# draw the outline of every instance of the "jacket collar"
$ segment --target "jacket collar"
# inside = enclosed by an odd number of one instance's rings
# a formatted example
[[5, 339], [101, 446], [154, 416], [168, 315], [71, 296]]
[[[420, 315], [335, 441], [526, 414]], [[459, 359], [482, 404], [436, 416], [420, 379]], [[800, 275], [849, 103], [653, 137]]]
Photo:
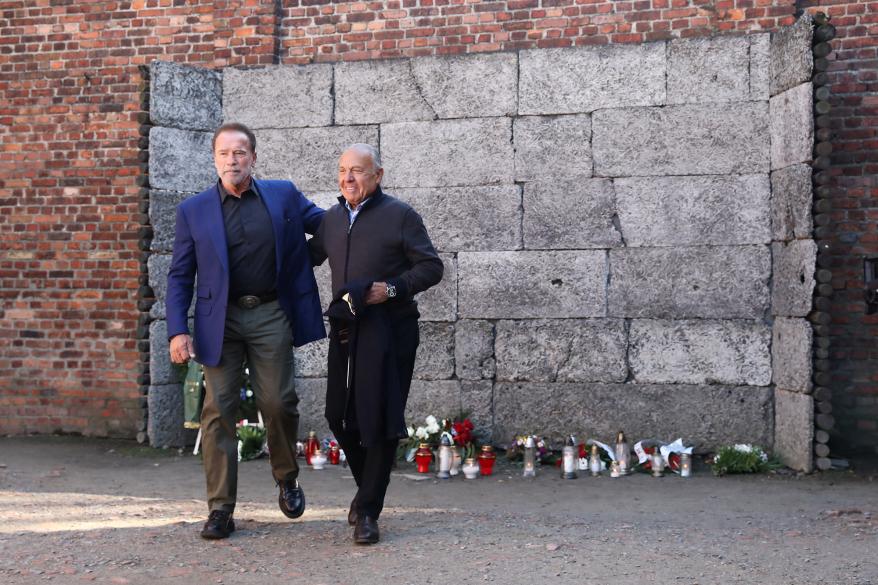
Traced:
[[[366, 201], [370, 201], [368, 208], [375, 207], [385, 196], [379, 184], [376, 188], [376, 190], [365, 199], [361, 205], [365, 205]], [[346, 200], [342, 195], [338, 195], [337, 199], [341, 208], [346, 210]]]

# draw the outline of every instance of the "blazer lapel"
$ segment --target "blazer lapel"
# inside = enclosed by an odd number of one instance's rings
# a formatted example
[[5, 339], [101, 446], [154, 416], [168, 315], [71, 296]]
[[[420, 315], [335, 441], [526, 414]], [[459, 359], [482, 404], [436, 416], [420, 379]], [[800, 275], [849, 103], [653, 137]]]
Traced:
[[279, 276], [282, 264], [284, 245], [283, 239], [285, 234], [284, 225], [284, 212], [281, 197], [274, 197], [274, 192], [263, 182], [253, 179], [257, 193], [261, 198], [269, 213], [274, 231], [276, 254], [276, 269]]
[[221, 200], [218, 188], [214, 185], [210, 192], [203, 210], [206, 224], [209, 228], [210, 236], [224, 272], [228, 275], [229, 269], [228, 252], [225, 227], [221, 204]]

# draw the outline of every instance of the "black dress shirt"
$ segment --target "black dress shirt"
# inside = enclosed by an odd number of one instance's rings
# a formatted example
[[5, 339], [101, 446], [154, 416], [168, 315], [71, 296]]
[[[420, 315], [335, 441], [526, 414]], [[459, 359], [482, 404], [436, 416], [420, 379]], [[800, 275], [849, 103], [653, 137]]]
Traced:
[[265, 295], [276, 291], [276, 260], [275, 237], [270, 216], [263, 202], [255, 190], [252, 179], [250, 186], [239, 198], [227, 192], [220, 181], [218, 185], [221, 199], [226, 235], [230, 273], [229, 290], [229, 303], [244, 295]]

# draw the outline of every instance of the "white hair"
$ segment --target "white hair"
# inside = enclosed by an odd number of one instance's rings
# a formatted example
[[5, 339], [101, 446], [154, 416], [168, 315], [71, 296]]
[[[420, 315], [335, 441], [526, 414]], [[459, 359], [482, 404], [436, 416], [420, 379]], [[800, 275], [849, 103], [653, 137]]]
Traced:
[[354, 143], [347, 147], [345, 152], [353, 150], [370, 157], [376, 170], [383, 168], [382, 165], [380, 153], [377, 148], [369, 144], [363, 143]]

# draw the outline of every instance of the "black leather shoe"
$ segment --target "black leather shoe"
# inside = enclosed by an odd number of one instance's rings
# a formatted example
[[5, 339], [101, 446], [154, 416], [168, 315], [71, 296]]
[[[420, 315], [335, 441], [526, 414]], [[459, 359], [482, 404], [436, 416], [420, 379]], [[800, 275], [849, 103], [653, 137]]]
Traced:
[[379, 542], [379, 528], [376, 520], [369, 516], [365, 515], [360, 515], [357, 519], [353, 535], [355, 544], [373, 544]]
[[288, 480], [279, 483], [279, 506], [284, 515], [293, 519], [302, 516], [305, 510], [305, 499], [304, 492], [298, 484], [297, 480]]
[[231, 533], [235, 531], [235, 526], [230, 512], [219, 510], [212, 510], [201, 532], [201, 537], [207, 539], [221, 539], [228, 538]]
[[357, 498], [355, 497], [352, 501], [350, 505], [347, 521], [348, 521], [348, 524], [352, 526], [356, 524], [358, 515], [357, 508]]

